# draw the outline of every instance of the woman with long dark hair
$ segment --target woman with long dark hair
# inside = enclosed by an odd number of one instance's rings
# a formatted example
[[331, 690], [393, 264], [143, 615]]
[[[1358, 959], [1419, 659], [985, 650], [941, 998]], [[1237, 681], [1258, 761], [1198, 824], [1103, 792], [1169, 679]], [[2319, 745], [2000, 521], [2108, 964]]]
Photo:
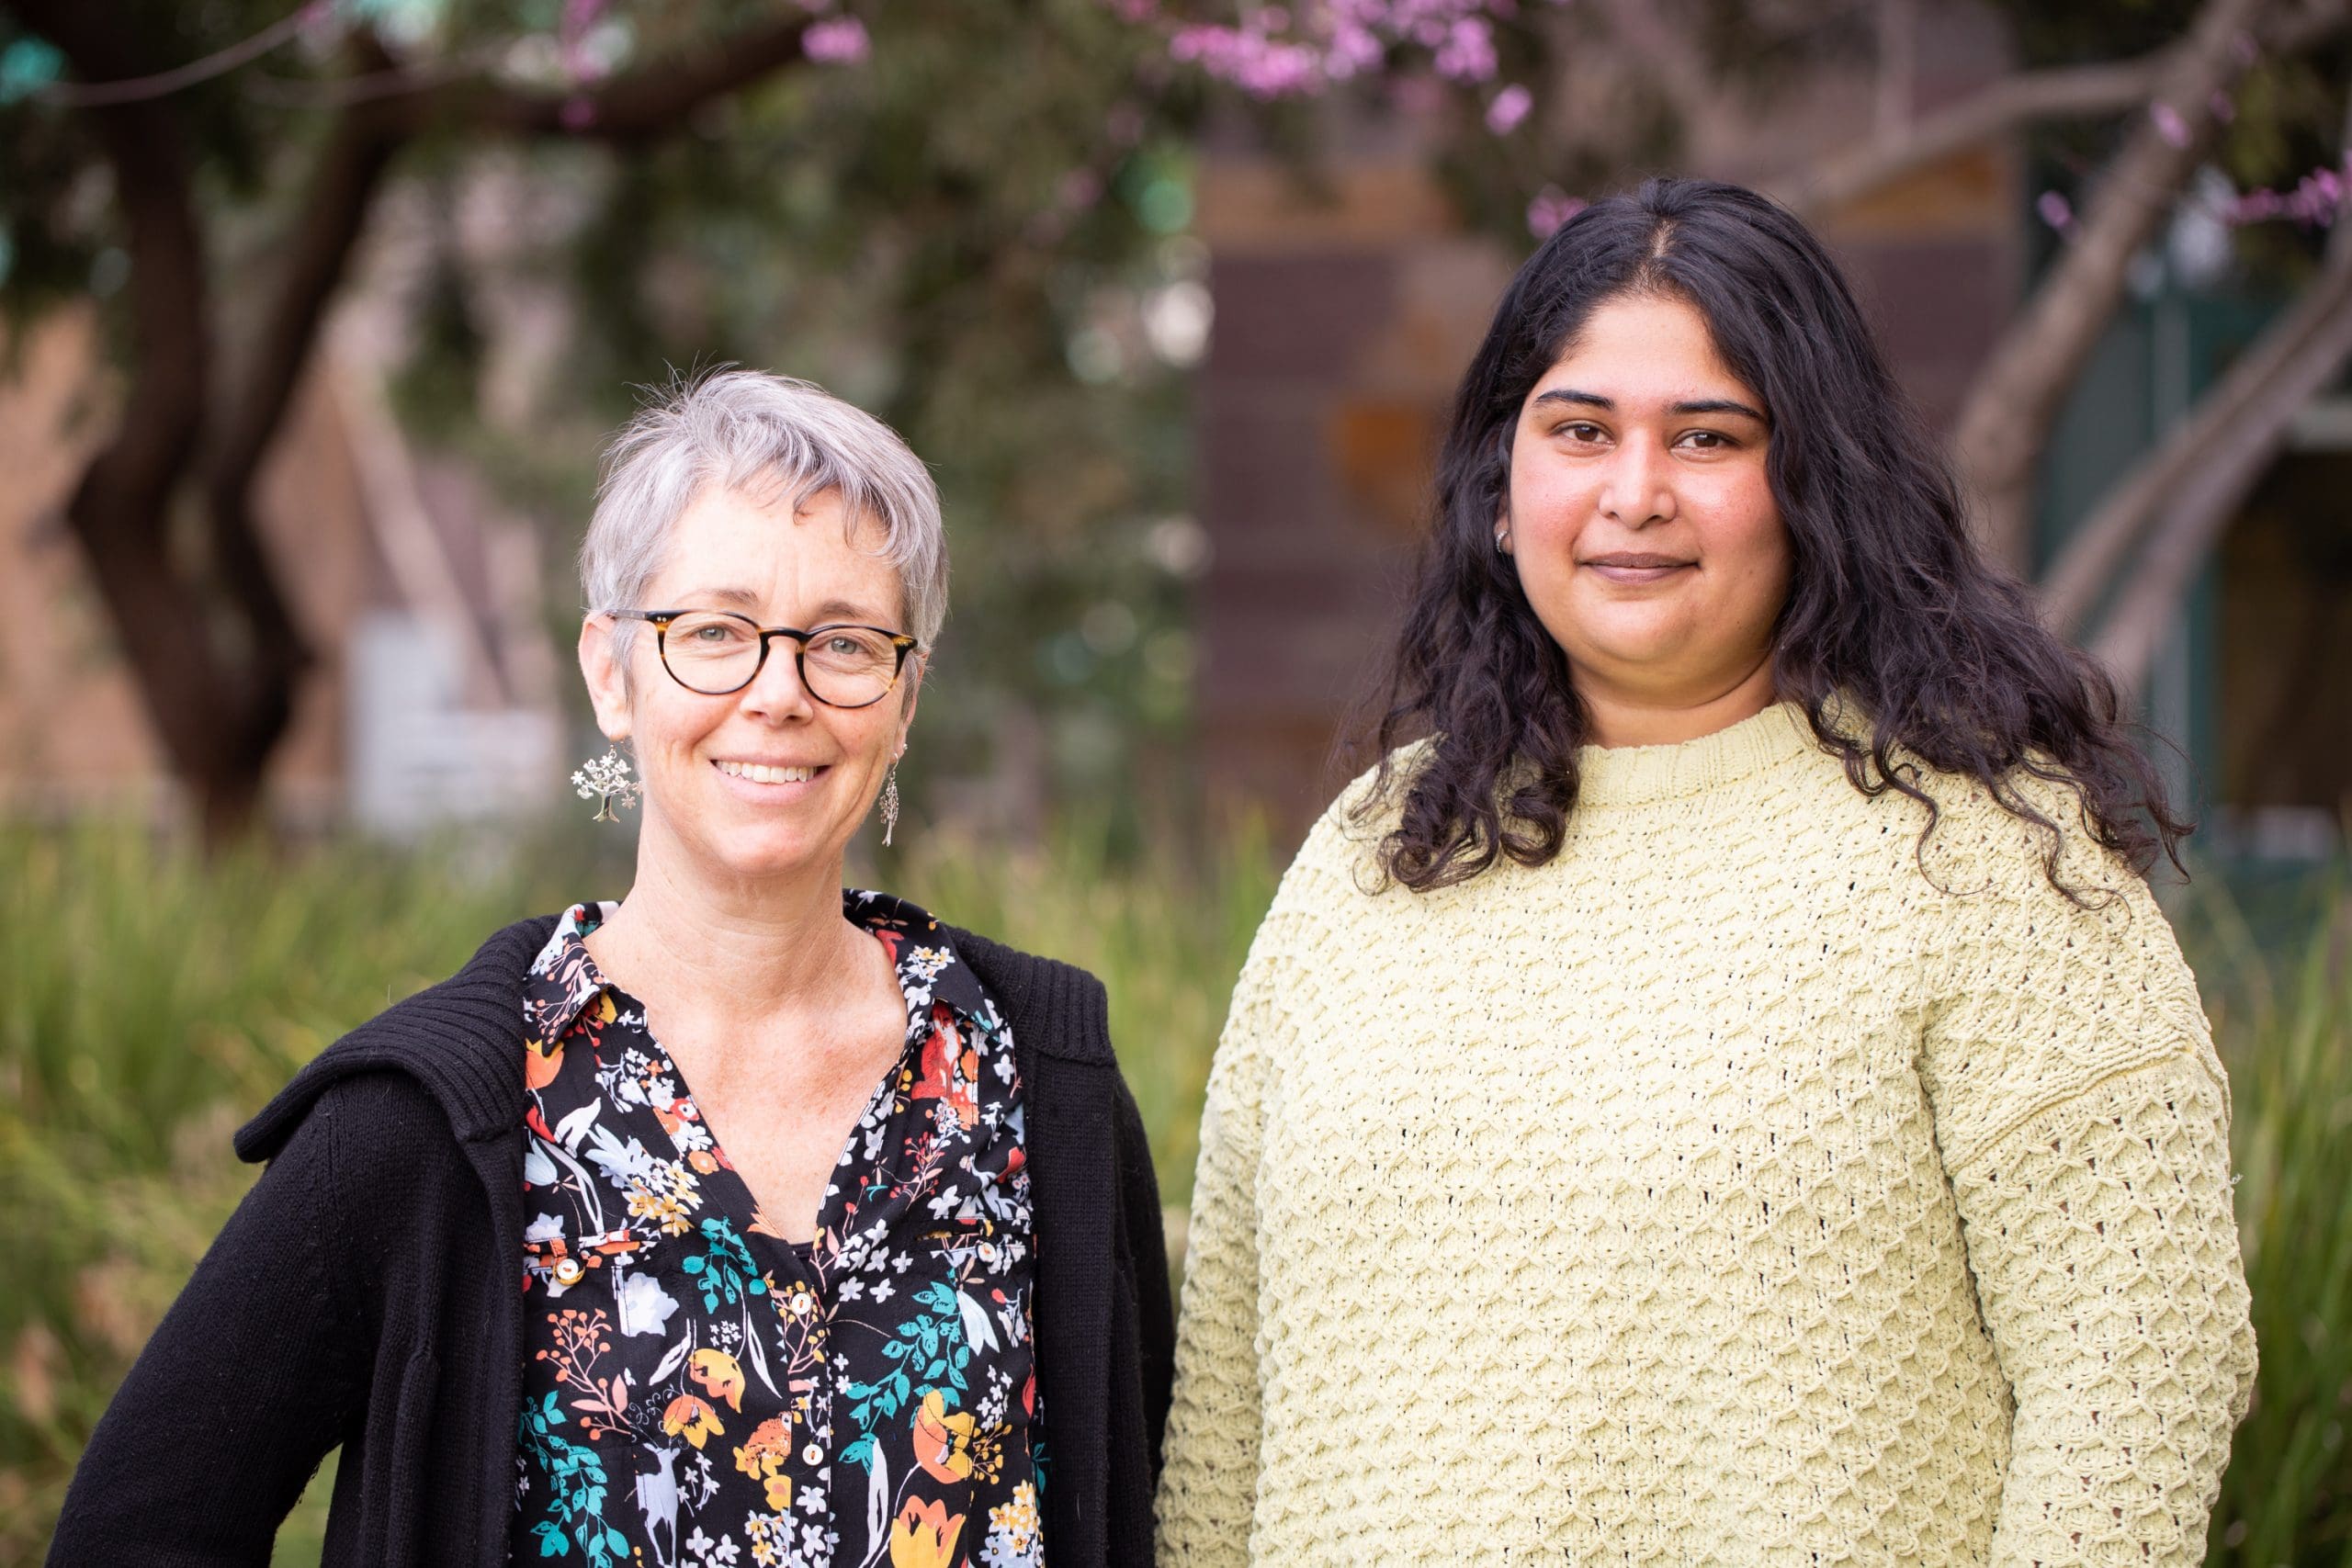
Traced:
[[1218, 1051], [1203, 1132], [1160, 1514], [1163, 1562], [2194, 1563], [2256, 1363], [2228, 1174], [2226, 1084], [2190, 975], [2143, 876], [2183, 834], [2103, 674], [2039, 626], [2022, 590], [1971, 547], [1956, 487], [1904, 401], [1838, 268], [1795, 218], [1751, 191], [1678, 179], [1597, 203], [1562, 227], [1517, 275], [1464, 379], [1442, 459], [1434, 531], [1370, 732], [1383, 758], [1313, 829], [1255, 942]]

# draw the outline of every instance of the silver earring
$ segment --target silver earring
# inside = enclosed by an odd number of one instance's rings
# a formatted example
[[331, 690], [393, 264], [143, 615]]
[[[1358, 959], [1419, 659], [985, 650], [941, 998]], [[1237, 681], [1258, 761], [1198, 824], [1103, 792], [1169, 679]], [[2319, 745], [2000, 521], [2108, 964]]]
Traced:
[[880, 799], [880, 812], [884, 828], [883, 843], [889, 846], [900, 809], [899, 795], [896, 778], [897, 764], [894, 760], [886, 776], [886, 784]]
[[1504, 553], [1509, 536], [1509, 529], [1505, 528], [1498, 531], [1495, 536], [1494, 542], [1497, 553]]
[[628, 777], [630, 767], [615, 744], [603, 757], [592, 759], [571, 776], [577, 795], [583, 799], [601, 795], [599, 808], [591, 820], [601, 822], [618, 821], [612, 806], [616, 799], [625, 807], [635, 805], [643, 786]]

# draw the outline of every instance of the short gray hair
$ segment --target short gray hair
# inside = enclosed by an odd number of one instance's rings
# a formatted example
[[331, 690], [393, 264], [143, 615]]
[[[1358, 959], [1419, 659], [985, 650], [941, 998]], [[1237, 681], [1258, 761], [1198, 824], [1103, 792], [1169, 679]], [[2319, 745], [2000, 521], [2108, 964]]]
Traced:
[[[885, 533], [881, 555], [898, 570], [910, 633], [929, 649], [946, 616], [948, 569], [938, 491], [927, 468], [899, 434], [882, 422], [809, 382], [750, 370], [724, 369], [675, 385], [629, 422], [606, 449], [597, 503], [581, 551], [581, 572], [589, 614], [648, 607], [635, 603], [660, 568], [670, 529], [707, 486], [774, 492], [796, 510], [828, 489], [839, 492], [852, 530], [871, 517]], [[622, 619], [614, 625], [624, 648], [637, 623]]]

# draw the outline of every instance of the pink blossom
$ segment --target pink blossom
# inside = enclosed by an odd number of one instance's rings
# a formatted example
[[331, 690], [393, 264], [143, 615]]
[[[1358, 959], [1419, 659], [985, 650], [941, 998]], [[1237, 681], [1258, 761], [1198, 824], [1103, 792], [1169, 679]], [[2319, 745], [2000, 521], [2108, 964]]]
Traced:
[[587, 36], [599, 20], [605, 7], [603, 0], [564, 0], [559, 25], [559, 39], [566, 73], [573, 82], [591, 80], [605, 73], [587, 48]]
[[1527, 221], [1531, 233], [1539, 240], [1547, 239], [1563, 225], [1583, 209], [1587, 204], [1584, 200], [1566, 195], [1555, 187], [1548, 186], [1535, 197], [1527, 209]]
[[2232, 123], [2235, 117], [2235, 109], [2233, 102], [2226, 92], [2217, 89], [2209, 98], [2209, 110], [2217, 124], [2225, 125]]
[[802, 37], [803, 52], [809, 61], [819, 63], [855, 63], [866, 59], [870, 51], [870, 39], [863, 24], [857, 18], [845, 17], [826, 19], [810, 25]]
[[1251, 27], [1235, 28], [1204, 24], [1181, 29], [1170, 41], [1170, 52], [1179, 62], [1196, 62], [1209, 74], [1235, 85], [1255, 96], [1271, 98], [1319, 90], [1322, 75], [1315, 52], [1296, 43], [1278, 41]]
[[2150, 107], [2150, 116], [2161, 137], [2169, 144], [2177, 148], [2186, 148], [2190, 141], [2190, 131], [2181, 114], [2169, 104], [2158, 100]]
[[2074, 215], [2071, 204], [2064, 195], [2055, 190], [2045, 190], [2036, 200], [2036, 212], [2051, 229], [2063, 232], [2071, 226]]
[[1489, 24], [1484, 18], [1465, 17], [1453, 23], [1447, 35], [1445, 43], [1436, 52], [1434, 65], [1440, 75], [1458, 82], [1482, 82], [1491, 79], [1498, 68]]
[[1507, 135], [1525, 119], [1532, 106], [1532, 93], [1524, 85], [1514, 84], [1506, 86], [1497, 93], [1488, 107], [1485, 121], [1490, 131], [1498, 136]]
[[[1421, 51], [1440, 78], [1464, 84], [1492, 81], [1498, 68], [1492, 18], [1515, 14], [1516, 0], [1294, 0], [1291, 5], [1240, 10], [1232, 22], [1204, 22], [1176, 28], [1169, 44], [1172, 57], [1261, 98], [1311, 95], [1380, 67], [1393, 49]], [[1110, 0], [1113, 5], [1156, 4], [1156, 0]]]
[[2330, 227], [2340, 218], [2346, 197], [2346, 175], [2332, 166], [2322, 166], [2306, 175], [2290, 191], [2260, 189], [2241, 195], [2222, 213], [2224, 220], [2234, 225], [2276, 219], [2287, 219], [2307, 226]]

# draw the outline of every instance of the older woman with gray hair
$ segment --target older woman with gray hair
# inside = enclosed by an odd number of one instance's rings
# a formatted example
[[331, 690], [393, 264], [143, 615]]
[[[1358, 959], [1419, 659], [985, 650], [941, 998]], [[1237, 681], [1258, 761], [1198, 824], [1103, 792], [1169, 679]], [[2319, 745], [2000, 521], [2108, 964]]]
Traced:
[[51, 1553], [51, 1563], [266, 1563], [277, 1527], [328, 1450], [338, 1448], [327, 1562], [894, 1568], [1145, 1562], [1173, 1339], [1158, 1201], [1141, 1123], [1111, 1053], [1102, 988], [1089, 976], [949, 927], [899, 897], [842, 888], [844, 848], [876, 807], [896, 818], [895, 773], [945, 609], [946, 565], [936, 493], [924, 467], [888, 427], [809, 385], [739, 370], [701, 379], [641, 414], [616, 442], [584, 550], [581, 664], [609, 751], [573, 776], [601, 808], [641, 807], [636, 877], [626, 897], [503, 930], [454, 977], [388, 1010], [325, 1051], [237, 1136], [240, 1155], [269, 1164], [139, 1359], [84, 1454]]

